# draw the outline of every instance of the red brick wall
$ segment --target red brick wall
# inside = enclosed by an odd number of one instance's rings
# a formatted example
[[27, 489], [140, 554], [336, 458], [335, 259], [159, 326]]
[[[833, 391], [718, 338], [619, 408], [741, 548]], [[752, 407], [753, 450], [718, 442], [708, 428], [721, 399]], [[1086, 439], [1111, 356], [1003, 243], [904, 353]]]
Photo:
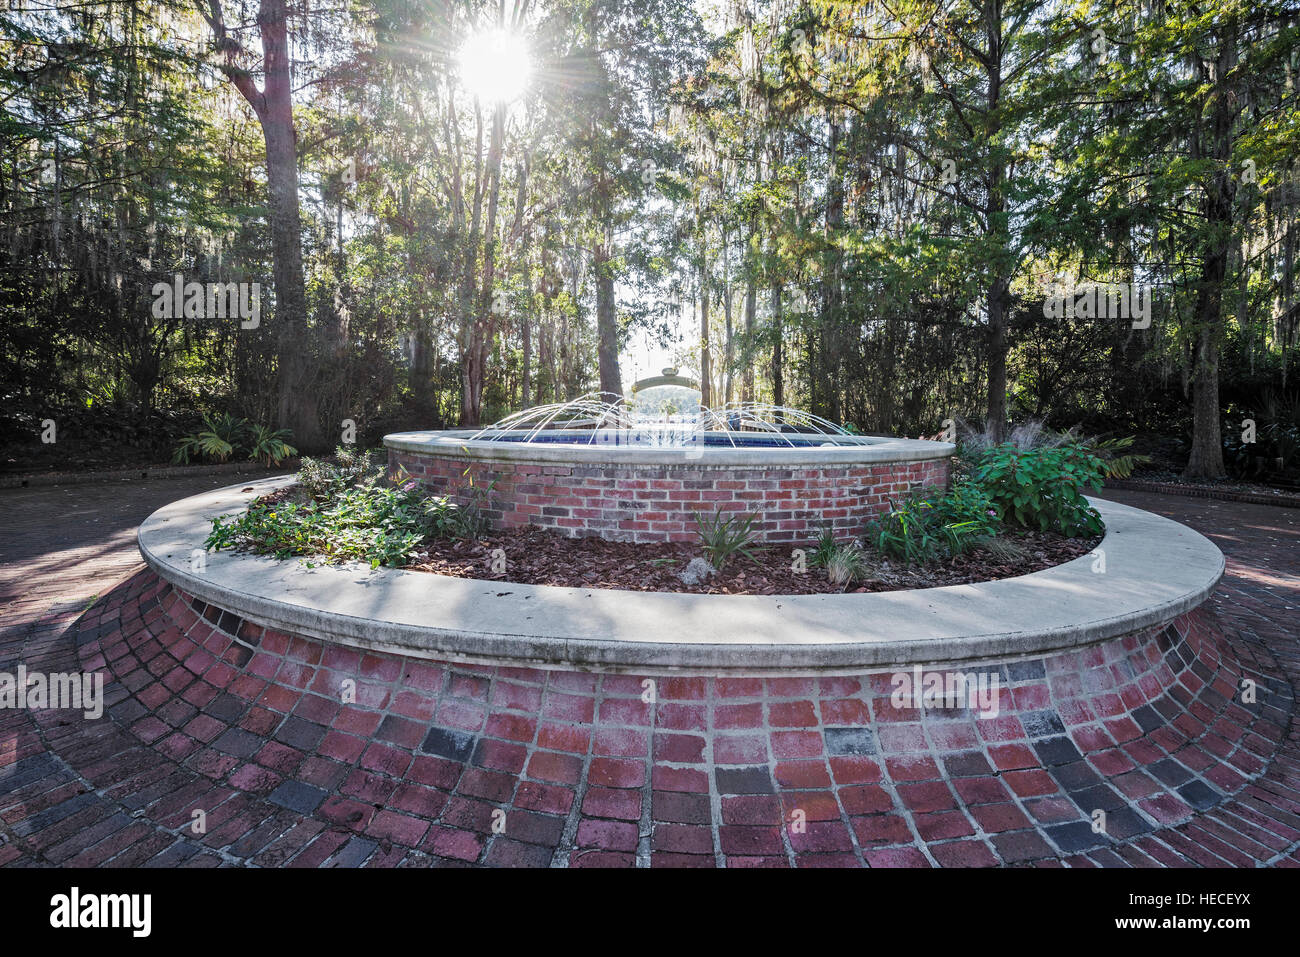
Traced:
[[815, 537], [824, 522], [830, 522], [842, 538], [858, 534], [864, 521], [885, 508], [889, 499], [904, 495], [912, 485], [946, 486], [949, 475], [949, 460], [810, 468], [794, 467], [750, 468], [693, 464], [676, 466], [568, 465], [499, 461], [483, 463], [389, 449], [390, 471], [400, 467], [435, 491], [459, 494], [471, 480], [477, 488], [492, 483], [488, 516], [498, 528], [530, 524], [555, 529], [571, 537], [594, 535], [609, 539], [635, 541], [694, 541], [697, 527], [691, 512], [710, 515], [717, 509], [758, 514], [754, 528], [761, 541], [800, 542]]

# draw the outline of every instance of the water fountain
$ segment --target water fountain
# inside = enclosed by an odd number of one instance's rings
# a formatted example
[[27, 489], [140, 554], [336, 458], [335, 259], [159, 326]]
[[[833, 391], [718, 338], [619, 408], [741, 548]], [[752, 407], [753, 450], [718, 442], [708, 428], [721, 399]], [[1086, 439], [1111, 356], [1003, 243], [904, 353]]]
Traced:
[[667, 373], [627, 397], [591, 393], [569, 401], [526, 409], [481, 429], [399, 433], [385, 436], [392, 472], [409, 474], [435, 491], [464, 496], [471, 487], [487, 490], [489, 517], [504, 528], [533, 524], [574, 536], [590, 535], [629, 541], [689, 541], [695, 537], [694, 514], [733, 511], [754, 514], [756, 537], [767, 542], [808, 541], [827, 524], [844, 537], [858, 534], [864, 521], [913, 488], [946, 485], [954, 446], [949, 443], [859, 435], [808, 412], [765, 403], [736, 402], [713, 408], [699, 405], [699, 393]]

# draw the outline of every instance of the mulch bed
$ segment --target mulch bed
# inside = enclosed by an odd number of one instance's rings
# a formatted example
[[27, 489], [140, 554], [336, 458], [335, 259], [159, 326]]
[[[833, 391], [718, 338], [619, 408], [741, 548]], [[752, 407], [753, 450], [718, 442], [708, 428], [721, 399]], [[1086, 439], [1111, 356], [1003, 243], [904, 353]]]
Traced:
[[[531, 527], [492, 534], [478, 541], [428, 541], [426, 554], [407, 568], [449, 576], [524, 584], [710, 594], [802, 594], [887, 591], [979, 582], [1020, 576], [1061, 564], [1089, 553], [1100, 541], [1100, 537], [1070, 539], [1057, 535], [1026, 532], [1002, 536], [1025, 549], [1023, 558], [1003, 561], [980, 552], [922, 567], [884, 560], [869, 551], [870, 577], [845, 587], [830, 584], [823, 569], [809, 566], [803, 573], [795, 572], [792, 551], [799, 545], [773, 545], [758, 553], [758, 561], [735, 557], [706, 582], [688, 586], [676, 576], [694, 557], [703, 557], [703, 551], [696, 543], [632, 543], [607, 541], [596, 538], [567, 538], [548, 530]], [[504, 551], [505, 572], [491, 572], [495, 549]]]

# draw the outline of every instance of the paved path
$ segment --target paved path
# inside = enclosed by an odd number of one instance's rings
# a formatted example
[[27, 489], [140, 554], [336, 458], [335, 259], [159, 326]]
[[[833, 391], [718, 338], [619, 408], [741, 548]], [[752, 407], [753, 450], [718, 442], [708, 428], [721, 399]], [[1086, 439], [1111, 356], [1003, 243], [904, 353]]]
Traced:
[[[535, 686], [529, 675], [429, 668], [428, 681], [440, 689], [435, 724], [424, 700], [384, 701], [372, 725], [340, 726], [356, 718], [309, 692], [310, 682], [339, 663], [308, 647], [266, 641], [254, 651], [210, 638], [228, 664], [206, 660], [204, 682], [179, 667], [209, 656], [195, 633], [211, 631], [142, 569], [134, 545], [135, 526], [160, 504], [230, 482], [217, 478], [0, 491], [0, 671], [13, 672], [20, 661], [99, 667], [116, 676], [109, 719], [93, 723], [48, 712], [0, 711], [0, 865], [305, 866], [589, 865], [1032, 864], [1082, 866], [1300, 865], [1300, 752], [1289, 687], [1299, 683], [1300, 511], [1134, 492], [1107, 496], [1185, 522], [1212, 538], [1228, 557], [1228, 574], [1212, 600], [1224, 626], [1240, 635], [1233, 650], [1278, 679], [1288, 708], [1256, 751], [1270, 756], [1225, 802], [1206, 801], [1193, 820], [1152, 830], [1114, 848], [1069, 848], [1051, 799], [985, 799], [1020, 772], [945, 768], [941, 780], [899, 784], [892, 764], [888, 796], [867, 776], [873, 762], [845, 756], [823, 762], [836, 777], [832, 808], [807, 799], [820, 784], [786, 777], [798, 762], [773, 765], [774, 778], [750, 783], [738, 772], [715, 767], [716, 786], [699, 785], [681, 768], [693, 758], [659, 749], [692, 746], [692, 732], [705, 713], [693, 684], [670, 688], [641, 731], [636, 687], [612, 678], [560, 678]], [[708, 704], [709, 722], [725, 707], [742, 723], [747, 708], [796, 716], [810, 706], [802, 682], [735, 689], [736, 704]], [[951, 784], [969, 816], [958, 833], [915, 837], [919, 820], [950, 827]], [[794, 841], [778, 826], [792, 806], [807, 812], [808, 829]], [[908, 804], [898, 823], [871, 804], [885, 797]], [[208, 814], [206, 835], [194, 836], [189, 826], [196, 807]], [[487, 729], [479, 736], [437, 730], [467, 723]], [[392, 662], [374, 658], [360, 672], [381, 675]], [[833, 692], [847, 708], [856, 692], [846, 684]], [[495, 832], [493, 810], [505, 809], [506, 835]], [[385, 680], [420, 681], [410, 668]], [[188, 624], [184, 635], [166, 623], [171, 616]], [[895, 838], [880, 835], [894, 824], [904, 828]], [[775, 732], [796, 744], [801, 731]]]

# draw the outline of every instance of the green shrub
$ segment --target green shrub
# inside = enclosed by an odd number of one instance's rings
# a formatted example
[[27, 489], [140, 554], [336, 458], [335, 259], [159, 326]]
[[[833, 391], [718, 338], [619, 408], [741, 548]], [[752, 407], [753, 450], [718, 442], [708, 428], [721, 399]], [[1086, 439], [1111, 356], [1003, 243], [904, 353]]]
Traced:
[[350, 488], [375, 484], [384, 474], [383, 468], [373, 464], [370, 453], [347, 446], [338, 446], [335, 451], [333, 463], [308, 457], [302, 459], [296, 481], [312, 499], [321, 499], [340, 494]]
[[182, 437], [182, 441], [173, 454], [173, 463], [189, 464], [190, 456], [197, 454], [223, 463], [244, 440], [248, 429], [247, 420], [226, 414], [214, 419], [203, 416], [204, 429]]
[[1045, 531], [1057, 531], [1068, 536], [1101, 533], [1103, 526], [1099, 515], [1083, 496], [1083, 488], [1099, 490], [1108, 470], [1103, 459], [1081, 442], [1070, 442], [1058, 446], [1021, 449], [1007, 442], [976, 454], [972, 463], [971, 482], [985, 491], [1005, 521]]
[[981, 487], [969, 482], [959, 482], [946, 492], [916, 490], [903, 500], [894, 502], [891, 508], [867, 526], [865, 538], [881, 553], [910, 563], [924, 563], [965, 554], [981, 542], [997, 534], [1000, 522], [1000, 513], [992, 498]]
[[755, 561], [758, 548], [754, 545], [752, 526], [757, 516], [750, 514], [733, 514], [724, 518], [720, 506], [715, 515], [707, 519], [693, 512], [698, 529], [698, 534], [704, 550], [715, 568], [721, 570], [733, 555], [740, 555]]
[[485, 527], [480, 513], [470, 514], [447, 496], [429, 496], [414, 480], [398, 487], [380, 486], [368, 454], [340, 448], [338, 465], [305, 458], [298, 479], [299, 494], [274, 503], [255, 502], [241, 515], [216, 517], [204, 547], [217, 550], [234, 548], [282, 558], [299, 557], [319, 558], [327, 563], [357, 560], [376, 566], [403, 567], [426, 538], [462, 538]]
[[1127, 452], [1135, 440], [1132, 436], [1084, 441], [1084, 445], [1102, 459], [1105, 469], [1105, 478], [1125, 478], [1130, 477], [1137, 465], [1151, 462], [1151, 456]]
[[268, 427], [252, 425], [248, 420], [226, 414], [214, 419], [204, 415], [203, 421], [205, 428], [195, 433], [183, 436], [172, 457], [173, 463], [188, 464], [194, 455], [224, 463], [235, 451], [246, 452], [248, 459], [262, 462], [269, 467], [297, 454], [297, 450], [287, 443], [293, 432], [288, 429], [273, 430]]
[[942, 556], [945, 541], [939, 533], [931, 501], [918, 491], [891, 505], [890, 509], [866, 526], [865, 539], [882, 554], [902, 560], [909, 564], [930, 562]]
[[283, 559], [296, 556], [318, 557], [327, 562], [362, 560], [374, 567], [382, 564], [399, 568], [408, 563], [411, 554], [428, 533], [430, 525], [420, 496], [398, 489], [362, 486], [348, 489], [328, 501], [253, 503], [246, 512], [232, 519], [225, 516], [216, 517], [205, 546], [212, 549], [236, 548]]
[[258, 426], [251, 429], [248, 434], [249, 459], [261, 462], [268, 468], [281, 462], [297, 453], [297, 449], [288, 444], [287, 440], [293, 433], [288, 429], [273, 430], [263, 426]]

